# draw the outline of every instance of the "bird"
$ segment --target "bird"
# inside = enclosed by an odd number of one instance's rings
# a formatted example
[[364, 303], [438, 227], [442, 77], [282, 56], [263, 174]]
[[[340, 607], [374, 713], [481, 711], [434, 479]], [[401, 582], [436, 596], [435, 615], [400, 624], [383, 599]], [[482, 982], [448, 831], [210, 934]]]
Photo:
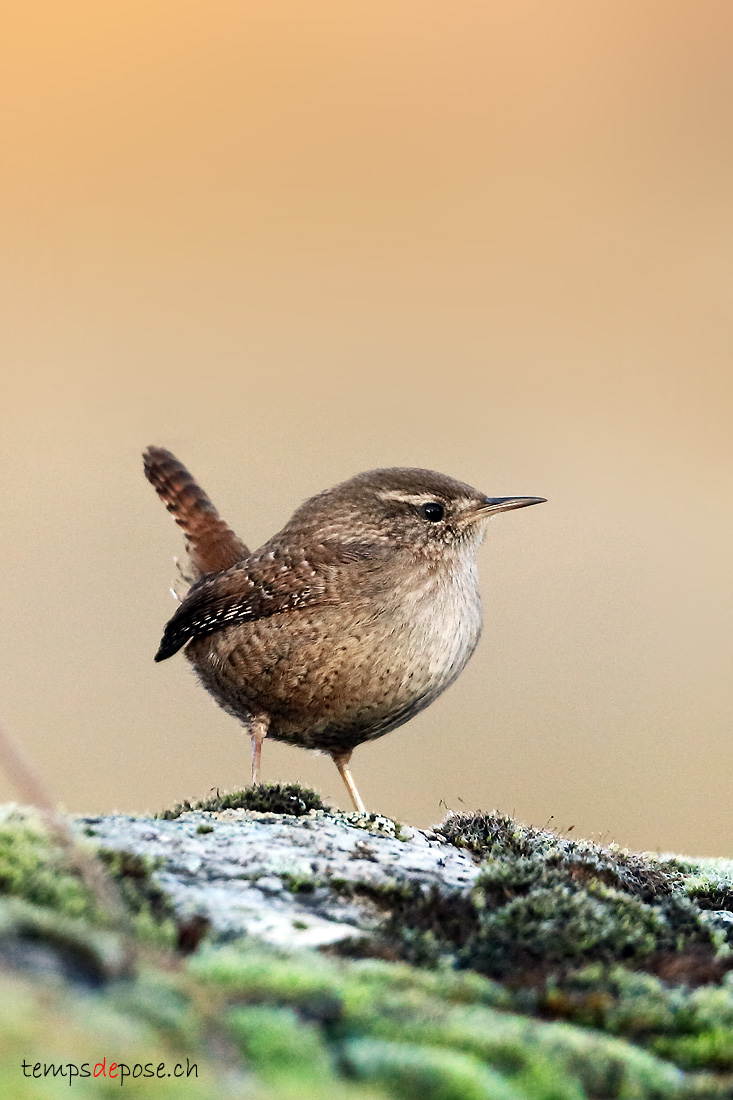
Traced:
[[251, 736], [253, 785], [259, 784], [262, 746], [266, 738], [330, 754], [357, 813], [366, 812], [349, 767], [354, 749], [399, 727], [431, 703], [454, 682], [474, 652], [483, 628], [476, 558], [490, 519], [498, 513], [545, 502], [545, 497], [491, 497], [451, 477], [427, 469], [383, 468], [361, 473], [306, 500], [279, 532], [253, 552], [230, 528], [188, 469], [168, 450], [153, 445], [143, 453], [145, 474], [183, 531], [188, 557], [180, 605], [167, 623], [154, 661], [164, 661], [182, 649], [204, 688]]

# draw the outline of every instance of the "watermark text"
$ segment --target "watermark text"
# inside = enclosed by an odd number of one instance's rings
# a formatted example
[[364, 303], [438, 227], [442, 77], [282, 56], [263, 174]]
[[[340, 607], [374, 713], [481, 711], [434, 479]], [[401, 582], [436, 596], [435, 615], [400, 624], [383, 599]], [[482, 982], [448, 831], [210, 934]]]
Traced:
[[123, 1062], [109, 1061], [105, 1055], [101, 1062], [94, 1063], [30, 1063], [24, 1060], [21, 1067], [25, 1077], [42, 1078], [59, 1078], [67, 1080], [70, 1087], [77, 1078], [107, 1078], [118, 1081], [120, 1085], [124, 1085], [127, 1079], [148, 1078], [181, 1078], [198, 1077], [197, 1063], [192, 1063], [186, 1057], [186, 1064], [178, 1063], [169, 1066], [165, 1062], [128, 1065]]

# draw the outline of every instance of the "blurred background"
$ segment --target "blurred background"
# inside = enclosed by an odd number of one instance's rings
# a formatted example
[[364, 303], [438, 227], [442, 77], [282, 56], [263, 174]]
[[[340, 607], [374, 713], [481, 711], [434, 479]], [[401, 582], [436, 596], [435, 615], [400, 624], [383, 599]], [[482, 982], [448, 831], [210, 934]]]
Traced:
[[[168, 587], [182, 539], [142, 474], [140, 452], [148, 442], [168, 446], [188, 464], [244, 539], [255, 547], [277, 529], [304, 498], [363, 469], [394, 464], [433, 467], [496, 495], [543, 495], [548, 505], [495, 518], [481, 558], [486, 633], [457, 685], [410, 724], [355, 753], [354, 773], [368, 807], [419, 825], [440, 820], [446, 809], [498, 808], [533, 823], [644, 848], [730, 855], [733, 842], [733, 653], [731, 379], [733, 264], [733, 8], [724, 0], [588, 3], [293, 0], [41, 4], [28, 0], [4, 8], [0, 64], [2, 114], [0, 468], [2, 472], [0, 709], [62, 805], [73, 811], [143, 811], [244, 784], [249, 772], [248, 741], [196, 683], [184, 659], [152, 664], [163, 624], [175, 608]], [[264, 779], [303, 781], [345, 806], [340, 780], [330, 759], [272, 743], [264, 748]]]

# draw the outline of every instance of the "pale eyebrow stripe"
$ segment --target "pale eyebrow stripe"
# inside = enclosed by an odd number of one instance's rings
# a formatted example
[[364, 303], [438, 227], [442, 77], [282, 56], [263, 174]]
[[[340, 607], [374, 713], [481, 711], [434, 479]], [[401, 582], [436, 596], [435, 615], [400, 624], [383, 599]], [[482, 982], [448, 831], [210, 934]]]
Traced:
[[382, 501], [393, 500], [411, 504], [419, 504], [428, 502], [439, 501], [442, 499], [439, 494], [432, 494], [427, 492], [411, 494], [406, 494], [398, 490], [386, 490], [377, 493], [377, 495]]

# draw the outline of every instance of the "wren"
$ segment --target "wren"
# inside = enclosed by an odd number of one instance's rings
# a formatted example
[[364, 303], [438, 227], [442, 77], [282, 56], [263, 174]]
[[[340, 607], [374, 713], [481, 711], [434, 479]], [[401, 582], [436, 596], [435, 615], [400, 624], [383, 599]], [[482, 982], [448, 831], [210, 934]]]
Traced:
[[183, 648], [203, 685], [226, 711], [242, 723], [252, 740], [252, 783], [257, 784], [264, 737], [328, 753], [337, 765], [356, 811], [365, 810], [348, 767], [354, 747], [392, 731], [429, 705], [455, 680], [476, 648], [483, 622], [475, 559], [491, 516], [545, 501], [538, 497], [490, 497], [449, 477], [427, 470], [403, 468], [381, 469], [362, 473], [302, 503], [281, 531], [253, 553], [231, 530], [187, 469], [167, 450], [151, 446], [144, 455], [145, 473], [185, 534], [189, 566], [183, 575], [190, 587], [166, 627], [155, 661], [163, 661]]

